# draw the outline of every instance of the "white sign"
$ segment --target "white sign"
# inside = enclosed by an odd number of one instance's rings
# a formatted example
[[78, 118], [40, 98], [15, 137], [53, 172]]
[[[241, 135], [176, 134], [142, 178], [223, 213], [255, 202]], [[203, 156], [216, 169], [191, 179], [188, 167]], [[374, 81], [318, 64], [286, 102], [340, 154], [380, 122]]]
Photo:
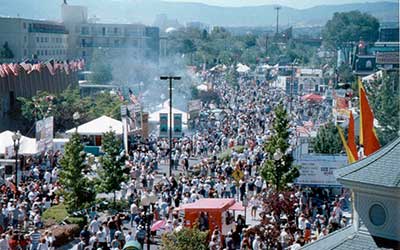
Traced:
[[300, 176], [296, 179], [295, 184], [301, 185], [316, 186], [322, 187], [333, 186], [340, 186], [335, 177], [333, 172], [337, 169], [343, 167], [347, 165], [347, 156], [318, 155], [306, 155], [304, 159], [300, 159], [295, 162], [296, 165], [300, 165]]
[[37, 121], [36, 124], [36, 139], [38, 146], [38, 151], [41, 152], [45, 152], [53, 149], [53, 139], [54, 123], [54, 119], [53, 117], [49, 117], [42, 120]]

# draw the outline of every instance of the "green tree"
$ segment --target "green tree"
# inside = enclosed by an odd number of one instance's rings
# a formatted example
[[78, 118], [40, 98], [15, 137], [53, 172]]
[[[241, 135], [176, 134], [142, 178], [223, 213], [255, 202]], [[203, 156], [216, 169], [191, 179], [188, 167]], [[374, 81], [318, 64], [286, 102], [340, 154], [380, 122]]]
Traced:
[[313, 142], [313, 149], [315, 153], [330, 154], [337, 154], [339, 153], [343, 150], [343, 146], [337, 128], [333, 123], [334, 122], [330, 122], [325, 125], [319, 128], [317, 135]]
[[382, 146], [388, 143], [399, 136], [398, 132], [400, 128], [400, 98], [399, 85], [400, 87], [399, 77], [398, 73], [394, 73], [388, 74], [384, 74], [383, 77], [371, 83], [371, 85], [366, 85], [366, 88], [368, 88], [369, 97], [375, 118], [379, 121], [379, 126], [377, 130], [379, 140]]
[[175, 231], [171, 233], [165, 234], [162, 236], [162, 240], [161, 249], [164, 250], [186, 250], [190, 249], [203, 250], [208, 250], [207, 241], [208, 232], [203, 232], [199, 230], [195, 225], [193, 228], [189, 228], [185, 227], [181, 229], [181, 230], [177, 232]]
[[121, 140], [117, 136], [113, 130], [104, 134], [102, 142], [102, 147], [104, 154], [100, 159], [101, 167], [98, 173], [99, 177], [98, 190], [102, 192], [110, 193], [113, 192], [114, 196], [114, 202], [115, 204], [116, 191], [120, 190], [120, 184], [127, 179], [125, 168], [125, 156], [120, 156]]
[[107, 84], [113, 79], [112, 75], [112, 71], [111, 64], [107, 62], [107, 55], [105, 50], [103, 49], [98, 49], [94, 51], [89, 67], [91, 72], [93, 73], [89, 75], [89, 80], [94, 83], [99, 84]]
[[192, 40], [190, 39], [184, 39], [182, 43], [182, 45], [181, 52], [185, 54], [189, 54], [190, 56], [190, 64], [193, 64], [193, 53], [196, 52], [196, 46]]
[[14, 58], [14, 55], [12, 51], [9, 47], [8, 42], [5, 42], [1, 51], [0, 52], [0, 58], [5, 58], [10, 59]]
[[120, 119], [120, 105], [124, 103], [117, 95], [109, 93], [110, 92], [99, 93], [92, 96], [83, 98], [80, 96], [79, 89], [69, 87], [57, 95], [53, 95], [47, 92], [39, 91], [36, 96], [29, 98], [20, 97], [18, 100], [21, 104], [21, 108], [22, 116], [31, 123], [49, 116], [53, 116], [56, 130], [64, 131], [75, 126], [74, 121], [72, 117], [75, 112], [79, 112], [82, 117], [79, 122], [86, 122], [92, 120], [101, 116], [106, 115], [115, 119]]
[[322, 32], [322, 36], [325, 43], [332, 48], [337, 49], [343, 49], [350, 46], [349, 43], [359, 41], [362, 37], [363, 41], [372, 42], [376, 41], [378, 37], [379, 27], [379, 22], [376, 18], [369, 14], [358, 11], [351, 11], [349, 12], [343, 12], [334, 14], [332, 19], [327, 22]]
[[262, 167], [261, 172], [262, 177], [268, 182], [272, 183], [278, 189], [276, 190], [281, 190], [285, 188], [287, 184], [292, 182], [295, 178], [299, 176], [299, 171], [298, 167], [293, 165], [293, 158], [291, 154], [286, 152], [288, 151], [290, 145], [289, 142], [289, 121], [287, 113], [283, 105], [279, 104], [274, 111], [275, 117], [273, 123], [273, 134], [269, 141], [266, 144], [264, 149], [270, 157], [264, 164]]
[[64, 198], [66, 206], [69, 212], [87, 207], [90, 203], [94, 201], [96, 194], [93, 188], [91, 181], [83, 174], [87, 167], [85, 163], [85, 157], [86, 155], [83, 151], [83, 146], [81, 143], [80, 136], [75, 132], [71, 137], [69, 142], [65, 146], [65, 152], [60, 161], [60, 164], [62, 168], [60, 174], [60, 183], [62, 184], [62, 188], [61, 192]]
[[351, 66], [345, 63], [343, 63], [338, 67], [337, 71], [338, 69], [339, 82], [349, 83], [353, 83], [355, 80], [354, 74], [353, 74]]

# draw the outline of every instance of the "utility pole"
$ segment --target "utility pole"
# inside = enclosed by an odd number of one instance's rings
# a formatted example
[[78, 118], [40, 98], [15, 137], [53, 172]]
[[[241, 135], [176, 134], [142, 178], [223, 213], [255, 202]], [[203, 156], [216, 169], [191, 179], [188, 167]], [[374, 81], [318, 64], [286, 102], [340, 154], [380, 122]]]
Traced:
[[275, 9], [277, 13], [276, 18], [276, 35], [278, 35], [279, 29], [279, 12], [281, 8], [280, 6], [276, 6]]
[[181, 80], [181, 77], [179, 76], [160, 76], [160, 80], [169, 80], [169, 176], [172, 176], [172, 133], [172, 118], [173, 120], [172, 113], [172, 80]]

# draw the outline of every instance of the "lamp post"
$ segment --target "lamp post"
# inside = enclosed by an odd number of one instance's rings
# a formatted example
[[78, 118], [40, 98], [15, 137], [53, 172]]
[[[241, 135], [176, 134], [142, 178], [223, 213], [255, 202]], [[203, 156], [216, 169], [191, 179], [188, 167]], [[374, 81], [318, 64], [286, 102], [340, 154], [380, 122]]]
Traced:
[[74, 123], [76, 131], [77, 134], [78, 132], [78, 121], [80, 118], [80, 113], [78, 112], [74, 112], [73, 116], [72, 116]]
[[20, 145], [20, 140], [22, 136], [21, 135], [20, 131], [18, 130], [17, 132], [12, 135], [13, 145], [14, 143], [15, 159], [15, 181], [16, 189], [18, 189], [18, 153]]
[[245, 209], [244, 210], [244, 216], [245, 226], [247, 223], [246, 224], [247, 217], [247, 213], [248, 201], [247, 196], [246, 194], [243, 198], [242, 204]]
[[172, 80], [181, 80], [181, 77], [179, 76], [160, 76], [160, 80], [169, 80], [169, 176], [172, 176]]
[[151, 242], [150, 237], [151, 239], [151, 229], [152, 221], [154, 217], [153, 216], [154, 209], [151, 209], [151, 204], [153, 207], [157, 200], [157, 196], [152, 192], [149, 194], [146, 192], [145, 191], [141, 197], [141, 202], [145, 212], [145, 219], [147, 238], [147, 250], [150, 250], [150, 246]]

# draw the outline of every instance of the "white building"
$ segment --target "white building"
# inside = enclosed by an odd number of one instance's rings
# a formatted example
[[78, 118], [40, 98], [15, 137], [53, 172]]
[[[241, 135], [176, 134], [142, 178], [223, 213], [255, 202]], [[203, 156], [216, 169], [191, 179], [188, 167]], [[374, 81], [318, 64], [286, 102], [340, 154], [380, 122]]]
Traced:
[[160, 47], [159, 29], [156, 27], [151, 27], [140, 24], [127, 24], [105, 23], [98, 23], [88, 19], [87, 11], [87, 7], [61, 4], [62, 20], [70, 32], [69, 41], [69, 57], [74, 58], [81, 57], [86, 58], [90, 58], [94, 50], [100, 48], [105, 48], [113, 54], [120, 55], [128, 55], [134, 58], [147, 58], [158, 62]]
[[[275, 82], [275, 86], [284, 90], [289, 94], [295, 94], [302, 95], [312, 93], [316, 93], [323, 94], [327, 88], [323, 81], [323, 73], [321, 69], [299, 68], [294, 67], [293, 70], [294, 71], [293, 75], [281, 75], [277, 77], [277, 81]], [[290, 65], [287, 69], [291, 70]]]
[[49, 21], [36, 20], [19, 18], [0, 17], [0, 45], [2, 46], [7, 42], [9, 47], [14, 55], [13, 61], [22, 61], [22, 60], [34, 57], [41, 60], [47, 60], [53, 58], [62, 60], [67, 58], [67, 52], [68, 46], [67, 42], [68, 36], [68, 32], [65, 27], [60, 23]]

